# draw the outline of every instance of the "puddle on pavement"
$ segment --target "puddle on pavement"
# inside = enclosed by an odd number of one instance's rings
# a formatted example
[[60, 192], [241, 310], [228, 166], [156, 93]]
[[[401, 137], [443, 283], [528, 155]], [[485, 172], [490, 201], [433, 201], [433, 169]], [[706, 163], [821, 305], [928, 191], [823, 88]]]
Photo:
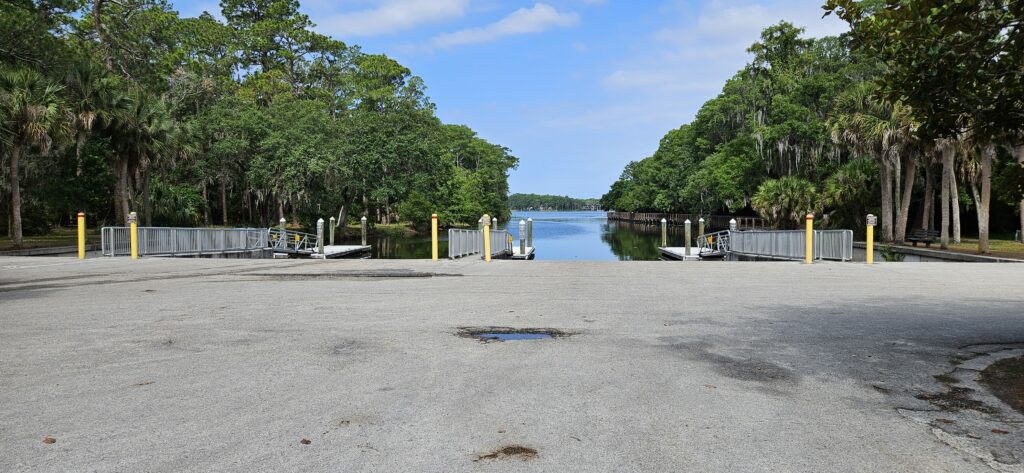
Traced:
[[486, 343], [491, 342], [497, 342], [527, 340], [553, 339], [572, 335], [572, 333], [565, 332], [560, 330], [547, 328], [522, 328], [500, 327], [464, 327], [459, 329], [457, 335], [466, 338], [474, 338]]

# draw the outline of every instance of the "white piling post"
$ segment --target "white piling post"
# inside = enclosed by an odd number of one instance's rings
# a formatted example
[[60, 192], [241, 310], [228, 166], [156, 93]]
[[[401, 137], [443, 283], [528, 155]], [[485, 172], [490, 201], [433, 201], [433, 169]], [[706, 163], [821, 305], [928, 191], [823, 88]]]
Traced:
[[286, 249], [288, 248], [289, 240], [286, 233], [286, 220], [283, 216], [279, 221], [280, 232], [281, 232], [280, 238], [283, 239], [283, 248]]
[[688, 218], [684, 223], [685, 227], [685, 255], [690, 257], [691, 253], [691, 222]]
[[533, 233], [532, 229], [533, 223], [533, 219], [528, 217], [527, 222], [527, 247], [534, 247], [533, 240]]
[[336, 221], [335, 217], [332, 216], [329, 221], [330, 229], [329, 228], [330, 241], [330, 245], [334, 246], [335, 242], [335, 236], [334, 238], [335, 233]]
[[729, 225], [729, 230], [732, 231], [737, 231], [737, 220], [734, 218], [730, 220]]
[[320, 217], [317, 222], [317, 251], [322, 257], [324, 254], [324, 220]]
[[525, 239], [526, 235], [526, 223], [522, 218], [519, 222], [519, 231], [520, 253], [524, 257], [526, 254], [526, 248], [527, 248]]
[[661, 247], [667, 247], [667, 221], [664, 217], [661, 220]]
[[366, 247], [367, 243], [367, 220], [366, 216], [362, 216], [360, 220], [361, 224], [361, 245]]
[[491, 229], [493, 231], [497, 230], [498, 220], [496, 217], [492, 217], [491, 222], [492, 220]]

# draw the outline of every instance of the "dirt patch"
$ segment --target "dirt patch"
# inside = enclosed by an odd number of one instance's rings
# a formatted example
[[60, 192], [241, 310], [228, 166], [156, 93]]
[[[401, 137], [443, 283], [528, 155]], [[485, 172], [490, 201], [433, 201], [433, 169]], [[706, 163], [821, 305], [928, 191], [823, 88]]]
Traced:
[[919, 394], [915, 396], [918, 399], [923, 400], [944, 411], [951, 412], [966, 410], [972, 410], [987, 414], [993, 414], [997, 410], [979, 401], [971, 398], [970, 396], [975, 390], [963, 387], [951, 386], [943, 393], [935, 393]]
[[576, 334], [574, 333], [551, 328], [523, 328], [501, 327], [460, 327], [456, 333], [457, 336], [464, 338], [473, 338], [485, 343], [513, 340], [550, 339], [567, 337]]
[[1020, 413], [1024, 413], [1024, 357], [1002, 359], [988, 366], [981, 372], [980, 383], [987, 387], [995, 396]]
[[537, 457], [538, 453], [535, 449], [519, 445], [510, 445], [490, 453], [478, 455], [474, 461], [489, 460], [519, 460], [524, 461], [533, 459]]

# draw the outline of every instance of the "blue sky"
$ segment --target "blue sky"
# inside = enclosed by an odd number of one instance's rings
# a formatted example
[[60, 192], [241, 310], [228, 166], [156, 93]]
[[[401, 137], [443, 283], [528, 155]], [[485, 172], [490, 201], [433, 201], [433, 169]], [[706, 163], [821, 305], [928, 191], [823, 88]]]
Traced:
[[[554, 0], [530, 1], [453, 0], [307, 0], [300, 7], [317, 25], [316, 30], [372, 53], [386, 53], [424, 79], [442, 121], [468, 125], [489, 141], [509, 147], [521, 162], [510, 178], [511, 191], [594, 197], [602, 195], [629, 161], [642, 159], [656, 151], [659, 139], [668, 131], [690, 121], [703, 102], [717, 95], [725, 81], [750, 59], [745, 51], [764, 27], [784, 19], [807, 29], [811, 37], [843, 32], [846, 25], [833, 17], [822, 19], [821, 0], [665, 0]], [[219, 15], [217, 1], [171, 1], [183, 15], [194, 16], [206, 10]]]

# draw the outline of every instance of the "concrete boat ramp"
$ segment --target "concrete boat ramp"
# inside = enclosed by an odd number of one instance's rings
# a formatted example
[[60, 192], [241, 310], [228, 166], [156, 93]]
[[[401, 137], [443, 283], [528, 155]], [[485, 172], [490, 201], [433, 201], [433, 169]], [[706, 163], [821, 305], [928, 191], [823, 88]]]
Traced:
[[[936, 263], [705, 263], [696, 272], [665, 262], [589, 262], [481, 260], [235, 260], [231, 259], [0, 257], [0, 472], [334, 471], [339, 472], [959, 472], [1021, 471], [1024, 417], [974, 382], [981, 367], [1024, 347], [1024, 265]], [[464, 336], [467, 331], [505, 332], [511, 329], [557, 333], [551, 338], [493, 341]]]

